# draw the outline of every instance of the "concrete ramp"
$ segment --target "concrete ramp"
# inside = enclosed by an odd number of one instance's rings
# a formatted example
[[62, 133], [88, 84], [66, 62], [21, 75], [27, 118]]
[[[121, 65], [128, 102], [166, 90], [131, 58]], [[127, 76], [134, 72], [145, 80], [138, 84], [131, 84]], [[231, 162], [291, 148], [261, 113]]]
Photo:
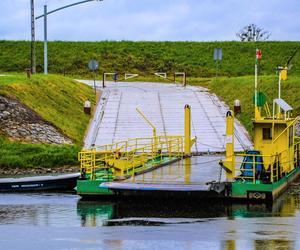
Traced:
[[[130, 138], [141, 137], [152, 137], [152, 130], [136, 111], [139, 107], [156, 127], [158, 135], [183, 135], [184, 131], [184, 107], [187, 103], [191, 106], [192, 118], [192, 136], [197, 136], [198, 139], [192, 150], [194, 153], [211, 152], [225, 152], [225, 115], [228, 108], [216, 96], [209, 93], [205, 88], [188, 86], [184, 87], [174, 84], [131, 82], [124, 82], [120, 83], [107, 83], [107, 87], [103, 91], [102, 97], [96, 109], [95, 115], [85, 140], [85, 147], [112, 143]], [[240, 151], [244, 149], [253, 147], [245, 129], [236, 120], [235, 127], [235, 150]], [[92, 81], [81, 81], [87, 84], [92, 84]], [[100, 82], [97, 82], [97, 86], [101, 86]]]

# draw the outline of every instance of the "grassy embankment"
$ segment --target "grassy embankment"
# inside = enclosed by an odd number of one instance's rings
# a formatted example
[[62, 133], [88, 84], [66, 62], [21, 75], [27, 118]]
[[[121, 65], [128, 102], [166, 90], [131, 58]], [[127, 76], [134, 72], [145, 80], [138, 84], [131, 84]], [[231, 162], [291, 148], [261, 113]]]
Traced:
[[[165, 72], [172, 73], [176, 71], [185, 71], [189, 77], [214, 77], [216, 66], [213, 60], [213, 49], [220, 46], [223, 50], [223, 58], [221, 66], [220, 74], [224, 76], [240, 76], [253, 74], [253, 66], [256, 47], [260, 48], [263, 53], [263, 59], [261, 63], [261, 73], [267, 75], [274, 74], [274, 70], [277, 65], [281, 65], [286, 62], [297, 46], [300, 46], [300, 42], [261, 42], [257, 43], [251, 42], [137, 42], [123, 41], [117, 42], [113, 41], [91, 42], [49, 42], [49, 72], [57, 74], [66, 74], [73, 77], [92, 77], [87, 67], [88, 61], [93, 58], [100, 61], [99, 78], [102, 72], [136, 73], [149, 76], [155, 72]], [[30, 66], [30, 42], [22, 41], [0, 41], [0, 72], [21, 72]], [[40, 73], [43, 69], [43, 46], [42, 42], [37, 42], [37, 68]], [[294, 67], [290, 74], [300, 75], [300, 53], [298, 53], [293, 60]]]
[[[233, 103], [235, 99], [239, 99], [241, 101], [242, 109], [242, 113], [238, 114], [237, 118], [242, 122], [248, 131], [252, 134], [252, 120], [254, 113], [253, 97], [254, 93], [254, 76], [244, 76], [240, 77], [236, 77], [232, 78], [224, 77], [217, 79], [213, 79], [209, 82], [205, 82], [205, 84], [199, 84], [204, 85], [210, 89], [210, 91], [216, 94], [222, 98], [232, 109], [233, 107]], [[294, 109], [294, 115], [300, 115], [300, 76], [289, 76], [287, 81], [282, 82], [282, 98], [288, 102]], [[273, 99], [277, 97], [278, 93], [278, 77], [274, 75], [275, 76], [261, 76], [259, 79], [259, 91], [264, 92], [268, 99], [268, 103], [271, 110], [272, 108], [272, 103]]]
[[2, 95], [17, 99], [21, 102], [29, 107], [46, 120], [50, 122], [76, 143], [73, 145], [53, 145], [31, 144], [20, 143], [11, 141], [3, 135], [0, 135], [0, 167], [51, 167], [67, 165], [72, 165], [77, 163], [77, 153], [80, 148], [86, 127], [89, 121], [89, 116], [82, 114], [83, 102], [88, 99], [94, 103], [95, 99], [93, 90], [87, 86], [78, 83], [68, 78], [52, 75], [45, 76], [41, 75], [34, 75], [31, 79], [27, 79], [24, 75], [19, 74], [11, 76], [0, 76], [0, 95]]

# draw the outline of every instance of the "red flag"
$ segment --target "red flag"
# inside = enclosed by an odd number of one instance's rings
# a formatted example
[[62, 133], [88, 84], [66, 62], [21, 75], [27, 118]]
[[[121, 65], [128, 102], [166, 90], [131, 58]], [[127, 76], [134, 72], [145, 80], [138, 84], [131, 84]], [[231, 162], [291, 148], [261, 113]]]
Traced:
[[256, 58], [257, 60], [261, 60], [262, 56], [262, 54], [261, 50], [257, 49], [256, 52]]

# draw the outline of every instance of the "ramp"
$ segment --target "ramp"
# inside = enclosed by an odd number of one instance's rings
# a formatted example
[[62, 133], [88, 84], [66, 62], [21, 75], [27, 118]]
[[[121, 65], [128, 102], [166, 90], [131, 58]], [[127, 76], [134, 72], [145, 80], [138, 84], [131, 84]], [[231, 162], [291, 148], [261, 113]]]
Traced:
[[[153, 83], [133, 82], [111, 83], [110, 81], [105, 89], [101, 89], [103, 92], [101, 100], [96, 108], [95, 116], [85, 140], [85, 147], [88, 148], [94, 145], [99, 145], [112, 143], [130, 138], [141, 137], [148, 137], [152, 136], [152, 131], [136, 111], [136, 108], [140, 108], [157, 128], [157, 134], [162, 135], [183, 135], [184, 123], [184, 109], [185, 104], [190, 104], [192, 113], [192, 136], [197, 136], [197, 141], [192, 150], [194, 154], [206, 152], [225, 152], [225, 115], [228, 108], [216, 96], [209, 93], [205, 88], [188, 86], [184, 87], [175, 84]], [[235, 150], [240, 151], [247, 148], [251, 148], [252, 144], [245, 129], [236, 120], [235, 129]], [[91, 84], [91, 81], [81, 81], [87, 84]], [[96, 82], [99, 87], [103, 84]]]

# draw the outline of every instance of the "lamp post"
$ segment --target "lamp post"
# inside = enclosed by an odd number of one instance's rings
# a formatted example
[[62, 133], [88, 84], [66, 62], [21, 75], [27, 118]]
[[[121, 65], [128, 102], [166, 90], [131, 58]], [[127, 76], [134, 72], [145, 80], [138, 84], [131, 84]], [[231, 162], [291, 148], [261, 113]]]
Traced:
[[[85, 0], [81, 1], [66, 5], [48, 12], [47, 9], [47, 5], [45, 1], [44, 8], [44, 14], [36, 17], [35, 20], [37, 20], [43, 17], [44, 19], [44, 74], [48, 74], [48, 49], [47, 30], [47, 17], [48, 15], [61, 10], [74, 6], [85, 3], [95, 1], [104, 1], [102, 0]], [[32, 2], [35, 0], [31, 0]]]
[[47, 4], [45, 4], [44, 7], [44, 74], [48, 74], [48, 46], [47, 42], [48, 44], [47, 35]]
[[34, 0], [30, 0], [31, 18], [31, 73], [34, 74], [36, 73], [36, 67], [35, 44], [35, 25], [34, 8]]

